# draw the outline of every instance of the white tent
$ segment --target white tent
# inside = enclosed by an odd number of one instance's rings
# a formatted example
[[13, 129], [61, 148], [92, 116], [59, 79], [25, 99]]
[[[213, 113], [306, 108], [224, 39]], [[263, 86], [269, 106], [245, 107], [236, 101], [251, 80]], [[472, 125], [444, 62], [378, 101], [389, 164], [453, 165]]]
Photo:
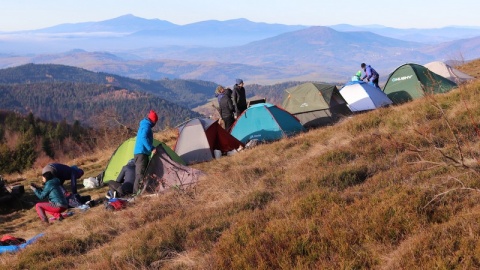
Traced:
[[373, 85], [362, 81], [356, 82], [350, 82], [345, 85], [339, 92], [348, 104], [348, 106], [352, 112], [359, 111], [372, 110], [381, 107], [390, 105], [393, 102], [381, 90]]
[[475, 78], [458, 70], [443, 62], [439, 61], [436, 61], [423, 65], [431, 71], [454, 82], [458, 84], [474, 79]]

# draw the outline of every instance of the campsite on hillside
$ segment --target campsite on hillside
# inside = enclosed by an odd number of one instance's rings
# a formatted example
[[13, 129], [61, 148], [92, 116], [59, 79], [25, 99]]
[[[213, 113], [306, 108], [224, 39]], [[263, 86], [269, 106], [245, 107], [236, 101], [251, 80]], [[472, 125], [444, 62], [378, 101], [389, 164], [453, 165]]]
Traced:
[[[480, 85], [476, 78], [447, 91], [436, 91], [432, 85], [442, 88], [442, 82], [422, 82], [420, 77], [419, 89], [432, 89], [418, 97], [412, 94], [409, 100], [360, 112], [348, 111], [362, 104], [376, 104], [375, 99], [395, 95], [394, 90], [383, 97], [357, 88], [354, 93], [369, 96], [368, 100], [358, 103], [358, 98], [347, 96], [342, 89], [309, 83], [301, 87], [285, 89], [284, 103], [303, 104], [302, 98], [316, 90], [322, 97], [311, 116], [302, 111], [288, 113], [290, 106], [259, 104], [252, 105], [238, 119], [230, 135], [215, 121], [207, 119], [186, 122], [176, 128], [170, 128], [154, 133], [158, 158], [153, 158], [148, 175], [166, 175], [159, 186], [152, 177], [144, 192], [119, 210], [109, 210], [105, 207], [107, 186], [85, 187], [78, 182], [80, 194], [89, 196], [99, 204], [83, 209], [71, 208], [72, 215], [45, 227], [40, 223], [29, 202], [35, 201], [27, 189], [15, 207], [2, 214], [2, 233], [23, 238], [28, 241], [14, 253], [4, 250], [0, 258], [1, 267], [12, 269], [26, 268], [34, 262], [38, 269], [65, 268], [114, 269], [159, 268], [171, 269], [311, 268], [416, 268], [419, 264], [428, 268], [459, 266], [476, 267], [479, 259], [477, 247], [479, 199], [478, 174]], [[135, 138], [126, 133], [123, 140], [117, 134], [111, 143], [70, 160], [85, 170], [83, 179], [96, 177], [103, 172], [104, 181], [113, 180], [123, 166], [132, 156]], [[263, 120], [250, 123], [236, 132], [242, 122], [262, 118], [265, 113], [274, 116], [283, 113], [290, 114], [299, 124], [287, 123], [276, 125], [293, 131], [289, 137], [278, 137], [275, 132], [264, 132], [272, 126]], [[35, 169], [4, 175], [9, 183], [26, 186], [40, 174]], [[480, 66], [478, 60], [459, 68], [470, 74]], [[249, 148], [245, 146], [249, 140], [263, 137], [266, 141]], [[318, 126], [298, 130], [294, 127], [311, 121]], [[305, 94], [293, 95], [299, 89], [306, 89]], [[216, 149], [222, 149], [223, 156], [215, 156]]]
[[229, 269], [480, 269], [480, 45], [479, 4], [468, 0], [459, 0], [452, 5], [422, 1], [400, 3], [350, 0], [328, 2], [306, 0], [288, 1], [168, 1], [86, 0], [74, 6], [69, 1], [6, 1], [0, 10], [0, 269], [80, 269], [97, 270], [120, 269]]

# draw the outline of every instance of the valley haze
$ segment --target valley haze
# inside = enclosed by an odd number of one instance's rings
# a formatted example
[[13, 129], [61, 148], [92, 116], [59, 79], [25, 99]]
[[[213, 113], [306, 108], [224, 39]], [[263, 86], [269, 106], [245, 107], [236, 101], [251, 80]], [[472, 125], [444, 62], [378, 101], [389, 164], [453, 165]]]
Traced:
[[357, 26], [342, 24], [326, 26], [290, 25], [253, 22], [243, 18], [222, 21], [210, 20], [181, 25], [158, 19], [146, 19], [129, 14], [112, 19], [95, 22], [67, 23], [41, 29], [0, 33], [0, 68], [12, 67], [30, 63], [49, 63], [67, 65], [139, 79], [158, 80], [168, 78], [203, 80], [231, 86], [236, 78], [242, 78], [247, 83], [270, 84], [287, 81], [322, 81], [343, 84], [359, 69], [360, 63], [365, 62], [373, 65], [379, 72], [383, 81], [397, 67], [408, 62], [423, 64], [433, 61], [458, 61], [463, 62], [480, 57], [480, 27], [449, 27], [430, 29], [399, 29], [379, 25]]

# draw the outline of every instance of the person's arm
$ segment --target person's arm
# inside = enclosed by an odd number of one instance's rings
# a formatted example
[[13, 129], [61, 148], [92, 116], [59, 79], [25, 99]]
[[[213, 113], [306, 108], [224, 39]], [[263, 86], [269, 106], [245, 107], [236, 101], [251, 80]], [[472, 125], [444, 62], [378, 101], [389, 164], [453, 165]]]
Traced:
[[237, 105], [239, 96], [238, 89], [236, 86], [233, 91], [233, 96], [232, 94], [233, 99], [233, 103], [235, 111], [236, 112], [238, 112], [238, 107]]
[[372, 71], [371, 68], [367, 67], [366, 72], [366, 76], [368, 81], [370, 81], [371, 78], [373, 74], [372, 75]]
[[227, 102], [228, 109], [231, 114], [232, 114], [236, 111], [232, 101], [231, 99], [228, 99]]
[[38, 198], [42, 200], [46, 198], [49, 194], [51, 191], [53, 187], [51, 186], [47, 183], [42, 190], [42, 188], [36, 188], [33, 190], [35, 194]]

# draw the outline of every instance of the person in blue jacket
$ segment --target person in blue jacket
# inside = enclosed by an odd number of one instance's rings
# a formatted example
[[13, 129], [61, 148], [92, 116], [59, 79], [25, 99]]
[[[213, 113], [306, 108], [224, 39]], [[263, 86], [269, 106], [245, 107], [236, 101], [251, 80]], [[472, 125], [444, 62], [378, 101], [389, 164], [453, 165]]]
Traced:
[[48, 198], [49, 202], [41, 202], [37, 203], [35, 207], [38, 215], [40, 219], [44, 222], [48, 223], [49, 221], [46, 215], [46, 213], [50, 214], [55, 218], [59, 220], [63, 219], [62, 213], [68, 208], [68, 203], [63, 193], [61, 186], [61, 180], [54, 176], [52, 172], [48, 171], [42, 174], [42, 181], [44, 184], [43, 188], [39, 187], [33, 183], [30, 186], [30, 187], [38, 198], [42, 200]]
[[139, 128], [137, 132], [136, 141], [134, 149], [135, 173], [135, 179], [133, 187], [133, 192], [135, 195], [138, 191], [139, 185], [142, 180], [143, 180], [145, 171], [149, 161], [149, 158], [152, 153], [155, 154], [156, 150], [153, 144], [153, 133], [152, 129], [158, 121], [158, 117], [157, 113], [153, 110], [151, 110], [146, 118], [142, 119], [139, 124]]
[[[133, 194], [133, 188], [135, 180], [135, 163], [134, 159], [130, 159], [125, 166], [123, 166], [116, 180], [117, 181], [109, 181], [108, 184], [109, 188], [109, 192], [108, 197], [122, 197], [129, 194]], [[115, 193], [116, 191], [116, 195], [114, 195]]]
[[366, 79], [375, 86], [375, 87], [380, 88], [378, 82], [379, 84], [379, 75], [376, 71], [376, 70], [371, 67], [370, 65], [365, 65], [367, 64], [363, 63], [362, 62], [361, 67], [365, 73], [365, 74], [362, 78], [362, 80]]
[[[56, 163], [51, 163], [47, 165], [42, 169], [42, 175], [48, 172], [52, 172], [53, 176], [59, 179], [63, 189], [63, 185], [66, 180], [70, 180], [71, 184], [71, 194], [77, 194], [77, 180], [84, 175], [84, 171], [76, 166], [69, 166], [64, 164]], [[63, 190], [65, 195], [67, 193]]]

